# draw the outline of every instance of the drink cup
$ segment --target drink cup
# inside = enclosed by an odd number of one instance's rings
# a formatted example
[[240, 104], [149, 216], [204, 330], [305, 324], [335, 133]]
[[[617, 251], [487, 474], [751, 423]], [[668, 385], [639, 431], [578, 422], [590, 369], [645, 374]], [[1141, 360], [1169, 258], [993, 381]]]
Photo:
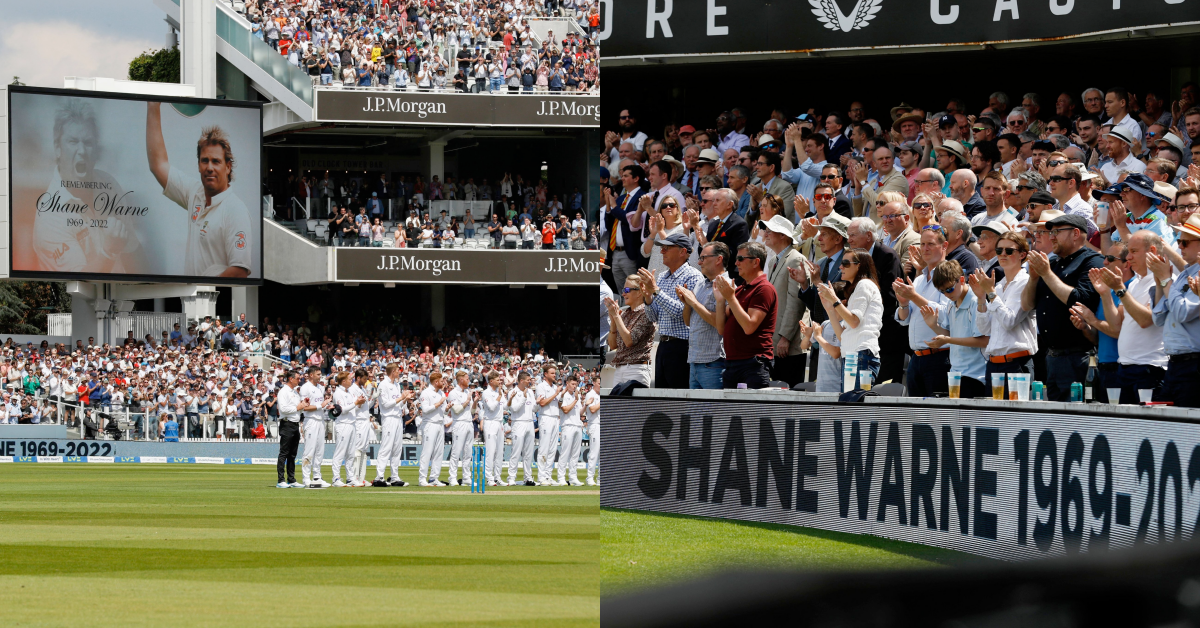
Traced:
[[948, 374], [949, 397], [955, 399], [960, 398], [962, 373], [950, 371]]
[[873, 383], [873, 373], [870, 371], [859, 371], [859, 387], [864, 390], [871, 390]]
[[1005, 400], [1005, 386], [1006, 374], [1002, 373], [992, 373], [991, 378], [992, 394], [994, 400]]
[[858, 357], [857, 353], [852, 353], [844, 357], [843, 384], [843, 392], [854, 390], [857, 383], [858, 367]]
[[1015, 391], [1012, 398], [1020, 401], [1029, 401], [1029, 397], [1031, 378], [1030, 374], [1026, 373], [1009, 374], [1009, 381], [1010, 393], [1015, 386]]
[[1096, 222], [1098, 227], [1102, 230], [1106, 228], [1109, 217], [1109, 213], [1110, 211], [1108, 202], [1098, 201], [1096, 205], [1097, 209], [1097, 215]]
[[1143, 405], [1152, 401], [1153, 389], [1138, 389], [1139, 400]]
[[1108, 403], [1111, 405], [1119, 405], [1120, 401], [1121, 388], [1107, 388], [1106, 390], [1108, 398]]

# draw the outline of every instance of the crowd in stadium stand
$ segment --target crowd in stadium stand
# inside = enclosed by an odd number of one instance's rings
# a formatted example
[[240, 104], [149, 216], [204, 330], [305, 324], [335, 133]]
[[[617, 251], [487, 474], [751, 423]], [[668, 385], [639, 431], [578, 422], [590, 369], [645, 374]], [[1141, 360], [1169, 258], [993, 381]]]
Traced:
[[[321, 177], [306, 176], [290, 179], [287, 186], [301, 198], [313, 200], [320, 216], [327, 205], [331, 211], [317, 232], [327, 243], [343, 246], [373, 246], [403, 248], [462, 248], [466, 240], [477, 240], [486, 248], [520, 248], [594, 250], [598, 248], [596, 226], [588, 224], [583, 207], [583, 195], [577, 186], [563, 194], [552, 193], [543, 180], [528, 184], [523, 176], [506, 173], [498, 180], [447, 177], [443, 183], [436, 174], [427, 184], [419, 174], [410, 181], [404, 174], [393, 178], [386, 174], [369, 183], [362, 178], [327, 172]], [[440, 200], [491, 201], [491, 216], [485, 209], [467, 210], [460, 216], [451, 216], [447, 210], [431, 211], [432, 203]]]
[[[400, 325], [370, 334], [329, 329], [319, 338], [308, 323], [289, 324], [265, 319], [261, 328], [246, 323], [243, 315], [231, 322], [208, 318], [183, 330], [164, 332], [162, 338], [127, 339], [117, 347], [78, 340], [75, 347], [5, 343], [0, 349], [0, 380], [4, 384], [0, 423], [62, 423], [79, 428], [83, 437], [95, 438], [106, 431], [112, 436], [163, 439], [168, 421], [174, 420], [180, 437], [269, 438], [267, 425], [278, 418], [275, 397], [286, 371], [316, 365], [329, 380], [339, 372], [364, 368], [377, 385], [388, 362], [402, 367], [401, 381], [419, 390], [427, 383], [430, 372], [441, 371], [448, 377], [461, 370], [468, 373], [472, 388], [484, 387], [487, 373], [499, 369], [509, 389], [523, 370], [539, 381], [542, 368], [566, 356], [593, 353], [598, 342], [591, 332], [574, 327], [541, 325], [523, 329], [495, 326], [448, 326], [439, 331]], [[586, 386], [598, 373], [563, 363], [561, 377], [576, 374]], [[416, 416], [412, 406], [406, 410], [406, 420]], [[127, 414], [130, 423], [120, 425]]]
[[869, 112], [857, 101], [844, 111], [774, 111], [766, 121], [751, 123], [740, 109], [714, 110], [711, 130], [704, 120], [680, 120], [652, 138], [638, 124], [638, 111], [622, 109], [601, 156], [607, 181], [600, 237], [614, 282], [604, 287], [609, 349], [616, 351], [617, 379], [662, 387], [796, 386], [807, 377], [817, 391], [843, 392], [843, 361], [856, 355], [859, 381], [902, 382], [911, 396], [946, 395], [949, 372], [962, 373], [962, 396], [987, 396], [994, 376], [1026, 372], [1045, 385], [1047, 400], [1067, 401], [1075, 383], [1088, 382], [1100, 401], [1119, 388], [1121, 403], [1137, 403], [1144, 394], [1185, 407], [1200, 407], [1200, 278], [1200, 117], [1196, 84], [1188, 81], [1176, 95], [1161, 91], [1134, 94], [1119, 86], [1052, 95], [1024, 94], [1018, 101], [999, 91], [971, 102], [953, 98], [938, 110], [901, 102], [887, 111]]
[[[254, 34], [312, 77], [314, 84], [397, 89], [442, 90], [483, 93], [552, 92], [599, 92], [599, 2], [582, 0], [510, 0], [503, 3], [487, 3], [471, 0], [459, 2], [342, 0], [337, 3], [318, 0], [277, 1], [253, 0], [245, 4], [244, 13]], [[579, 32], [549, 32], [543, 41], [531, 29], [528, 18], [563, 17], [578, 24]]]

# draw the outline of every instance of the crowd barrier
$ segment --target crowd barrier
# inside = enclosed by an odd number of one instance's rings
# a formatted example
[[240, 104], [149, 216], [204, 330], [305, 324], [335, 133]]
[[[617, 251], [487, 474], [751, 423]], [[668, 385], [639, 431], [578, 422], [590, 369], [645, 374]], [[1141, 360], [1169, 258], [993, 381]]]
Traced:
[[1200, 526], [1200, 409], [1009, 401], [867, 397], [863, 403], [838, 403], [830, 396], [784, 391], [682, 391], [639, 389], [630, 397], [604, 397], [607, 442], [600, 461], [607, 468], [601, 506], [776, 523], [885, 537], [1008, 560], [1014, 560], [1191, 539]]

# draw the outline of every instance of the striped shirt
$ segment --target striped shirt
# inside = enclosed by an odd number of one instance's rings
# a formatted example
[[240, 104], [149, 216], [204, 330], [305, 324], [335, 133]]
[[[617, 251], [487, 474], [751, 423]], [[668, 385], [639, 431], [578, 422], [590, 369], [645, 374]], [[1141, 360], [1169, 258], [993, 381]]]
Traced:
[[[697, 311], [692, 310], [690, 321], [690, 331], [688, 363], [706, 364], [718, 360], [724, 359], [725, 355], [722, 337], [716, 328], [706, 322]], [[697, 285], [694, 293], [697, 301], [701, 304], [710, 312], [715, 311], [716, 304], [713, 286], [713, 281], [703, 277]]]
[[656, 284], [659, 290], [652, 300], [646, 307], [647, 315], [650, 320], [658, 324], [659, 335], [689, 340], [689, 329], [682, 319], [683, 303], [676, 296], [675, 287], [681, 285], [694, 292], [697, 286], [704, 278], [700, 271], [688, 264], [684, 263], [672, 273], [669, 269], [662, 271], [656, 279]]

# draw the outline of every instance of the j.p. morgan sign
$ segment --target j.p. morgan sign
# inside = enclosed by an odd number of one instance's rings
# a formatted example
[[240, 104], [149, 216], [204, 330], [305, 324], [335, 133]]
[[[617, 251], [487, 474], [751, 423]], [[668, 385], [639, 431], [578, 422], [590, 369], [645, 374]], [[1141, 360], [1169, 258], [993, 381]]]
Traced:
[[596, 251], [558, 251], [348, 248], [340, 247], [335, 250], [336, 280], [342, 282], [451, 283], [478, 284], [525, 284], [598, 285], [600, 278], [600, 253]]
[[831, 404], [668, 399], [652, 397], [606, 397], [603, 402], [608, 428], [601, 462], [606, 474], [601, 506], [751, 520], [881, 536], [1010, 560], [1195, 539], [1200, 516], [1200, 424], [1140, 418], [1137, 408], [1121, 414], [1090, 414], [1082, 404], [1078, 415], [1030, 403], [1029, 412], [987, 408], [989, 401], [961, 407], [942, 405]]
[[315, 96], [315, 116], [319, 121], [338, 122], [382, 122], [394, 124], [494, 126], [584, 127], [599, 127], [600, 97], [591, 95], [541, 94], [494, 95], [375, 90], [337, 90], [317, 89]]

